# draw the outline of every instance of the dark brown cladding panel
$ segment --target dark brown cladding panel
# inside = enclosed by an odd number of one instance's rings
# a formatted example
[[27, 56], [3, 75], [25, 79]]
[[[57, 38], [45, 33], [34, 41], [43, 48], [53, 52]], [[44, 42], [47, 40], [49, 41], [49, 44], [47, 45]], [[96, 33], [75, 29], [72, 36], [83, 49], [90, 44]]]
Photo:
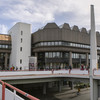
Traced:
[[81, 31], [76, 31], [65, 29], [45, 29], [37, 31], [35, 34], [32, 35], [33, 40], [32, 38], [33, 41], [31, 42], [34, 43], [42, 41], [66, 41], [78, 43], [89, 44], [90, 38], [89, 39], [89, 34], [80, 32]]
[[[37, 43], [35, 42], [48, 41], [66, 41], [78, 43], [85, 44], [90, 44], [90, 34], [91, 33], [87, 32], [86, 28], [82, 28], [79, 30], [78, 26], [74, 25], [71, 29], [69, 25], [69, 24], [64, 23], [61, 27], [62, 28], [58, 27], [55, 23], [48, 23], [44, 28], [39, 30], [36, 32], [32, 34], [32, 44]], [[96, 32], [97, 36], [97, 45], [100, 46], [100, 36], [99, 32]]]

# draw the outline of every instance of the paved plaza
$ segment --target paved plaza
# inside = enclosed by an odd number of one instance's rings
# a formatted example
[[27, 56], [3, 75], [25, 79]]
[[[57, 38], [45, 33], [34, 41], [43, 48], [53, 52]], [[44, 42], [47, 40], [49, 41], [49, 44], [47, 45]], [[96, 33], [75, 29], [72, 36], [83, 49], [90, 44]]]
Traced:
[[[55, 95], [55, 97], [58, 99], [55, 99], [55, 100], [59, 99], [57, 100], [90, 100], [90, 93], [89, 95], [90, 91], [89, 89], [81, 89], [80, 95], [77, 95], [77, 90], [76, 89], [74, 90], [65, 91], [63, 92], [62, 90], [62, 92]], [[65, 88], [65, 90], [66, 90], [66, 89]], [[53, 99], [52, 98], [52, 100], [53, 100]]]
[[63, 87], [61, 92], [58, 92], [57, 87], [55, 87], [47, 89], [47, 94], [45, 95], [42, 94], [42, 89], [37, 88], [39, 89], [33, 89], [31, 90], [32, 89], [27, 90], [27, 92], [33, 95], [41, 100], [90, 100], [90, 89], [89, 88], [85, 88], [80, 90], [80, 95], [77, 95], [77, 91], [79, 90], [76, 89], [72, 90], [67, 86], [65, 86]]

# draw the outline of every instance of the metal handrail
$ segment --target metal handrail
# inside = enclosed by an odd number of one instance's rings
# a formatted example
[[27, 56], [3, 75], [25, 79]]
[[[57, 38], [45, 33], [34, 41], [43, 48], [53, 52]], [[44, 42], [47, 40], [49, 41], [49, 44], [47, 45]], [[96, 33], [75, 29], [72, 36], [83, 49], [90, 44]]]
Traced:
[[15, 91], [16, 91], [26, 97], [30, 99], [31, 100], [39, 100], [39, 99], [35, 97], [30, 95], [31, 94], [26, 94], [28, 93], [24, 92], [21, 90], [7, 83], [0, 80], [0, 82], [2, 85], [2, 100], [5, 100], [5, 87], [7, 86], [14, 90]]

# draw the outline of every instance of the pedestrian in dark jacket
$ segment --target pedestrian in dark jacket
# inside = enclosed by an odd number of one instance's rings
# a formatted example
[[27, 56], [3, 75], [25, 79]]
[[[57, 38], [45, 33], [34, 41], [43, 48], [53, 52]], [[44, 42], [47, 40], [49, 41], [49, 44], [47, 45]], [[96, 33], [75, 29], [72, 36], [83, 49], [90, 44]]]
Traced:
[[69, 75], [71, 73], [72, 67], [73, 66], [69, 65]]

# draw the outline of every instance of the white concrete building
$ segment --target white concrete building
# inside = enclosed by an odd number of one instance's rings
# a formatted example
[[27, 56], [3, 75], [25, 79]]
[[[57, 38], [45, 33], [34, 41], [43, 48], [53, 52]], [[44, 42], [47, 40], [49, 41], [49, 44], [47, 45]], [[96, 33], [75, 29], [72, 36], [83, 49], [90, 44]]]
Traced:
[[29, 67], [29, 56], [31, 56], [31, 25], [29, 24], [24, 23], [20, 22], [16, 24], [7, 32], [11, 35], [12, 42], [12, 46], [10, 58], [10, 67], [13, 66], [18, 67], [18, 70], [21, 66], [24, 71], [24, 69], [28, 69]]

